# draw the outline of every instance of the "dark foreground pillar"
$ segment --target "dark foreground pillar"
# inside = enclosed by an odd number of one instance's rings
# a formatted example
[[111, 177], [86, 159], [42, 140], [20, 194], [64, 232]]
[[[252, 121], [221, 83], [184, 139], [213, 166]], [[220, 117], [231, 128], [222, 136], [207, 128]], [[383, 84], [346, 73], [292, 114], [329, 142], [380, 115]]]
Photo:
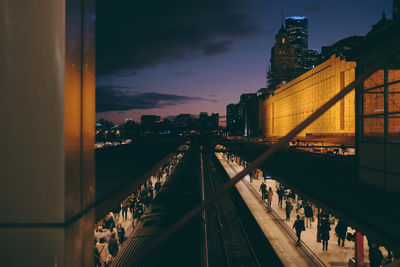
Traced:
[[94, 150], [95, 96], [95, 52], [94, 48], [95, 18], [94, 0], [2, 0], [0, 4], [0, 71], [0, 168], [0, 265], [5, 266], [93, 266], [93, 235], [94, 215], [90, 208], [94, 201]]

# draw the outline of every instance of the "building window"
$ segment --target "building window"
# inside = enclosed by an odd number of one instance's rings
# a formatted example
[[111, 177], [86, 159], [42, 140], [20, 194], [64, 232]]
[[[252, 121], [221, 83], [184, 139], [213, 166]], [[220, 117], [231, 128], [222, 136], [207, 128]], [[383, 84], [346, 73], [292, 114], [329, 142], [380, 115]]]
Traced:
[[364, 82], [363, 105], [364, 106], [363, 110], [364, 118], [363, 125], [364, 141], [371, 139], [380, 140], [385, 142], [400, 143], [400, 70], [379, 70], [373, 74], [367, 79]]
[[282, 69], [287, 69], [288, 65], [287, 63], [282, 63]]

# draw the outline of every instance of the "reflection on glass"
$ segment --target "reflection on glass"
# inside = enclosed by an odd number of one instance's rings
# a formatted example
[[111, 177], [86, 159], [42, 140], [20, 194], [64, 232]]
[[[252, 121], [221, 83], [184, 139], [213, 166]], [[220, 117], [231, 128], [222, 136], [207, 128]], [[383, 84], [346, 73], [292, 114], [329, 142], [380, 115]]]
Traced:
[[384, 137], [384, 120], [383, 116], [378, 116], [376, 117], [368, 118], [364, 118], [364, 138], [367, 139], [383, 139]]
[[364, 94], [364, 114], [366, 115], [383, 114], [384, 112], [384, 96], [383, 92], [381, 93], [372, 93]]
[[397, 81], [399, 81], [400, 79], [400, 70], [388, 70], [388, 82], [391, 83]]
[[384, 84], [384, 72], [383, 70], [379, 70], [373, 74], [368, 78], [364, 81], [364, 89], [367, 89], [376, 87]]
[[400, 114], [394, 114], [396, 115], [391, 115], [388, 119], [388, 140], [392, 142], [400, 143]]

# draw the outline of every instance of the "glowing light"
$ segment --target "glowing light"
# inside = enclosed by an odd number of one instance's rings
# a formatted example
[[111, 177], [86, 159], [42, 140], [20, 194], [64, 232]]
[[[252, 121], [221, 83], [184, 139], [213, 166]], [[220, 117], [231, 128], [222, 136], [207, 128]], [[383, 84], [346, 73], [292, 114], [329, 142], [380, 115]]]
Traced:
[[289, 16], [291, 17], [286, 17], [286, 19], [301, 20], [308, 19], [304, 16]]

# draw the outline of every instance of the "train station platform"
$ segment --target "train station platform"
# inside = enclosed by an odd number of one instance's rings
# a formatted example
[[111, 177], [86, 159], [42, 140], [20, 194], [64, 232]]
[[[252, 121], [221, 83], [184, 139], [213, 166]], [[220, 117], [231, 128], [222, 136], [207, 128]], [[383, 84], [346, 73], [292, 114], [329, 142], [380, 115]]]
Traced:
[[[335, 225], [331, 225], [330, 237], [328, 250], [322, 250], [322, 243], [317, 241], [317, 219], [301, 234], [302, 246], [298, 247], [296, 245], [297, 238], [293, 228], [293, 224], [297, 216], [296, 209], [296, 203], [292, 203], [294, 208], [291, 214], [290, 221], [286, 221], [285, 204], [280, 208], [278, 204], [278, 197], [276, 191], [279, 185], [278, 181], [271, 179], [266, 179], [267, 188], [271, 187], [274, 193], [270, 213], [267, 204], [261, 197], [260, 186], [264, 179], [254, 179], [251, 183], [248, 174], [243, 180], [236, 184], [236, 188], [242, 196], [247, 205], [281, 260], [285, 266], [349, 266], [348, 261], [355, 256], [355, 246], [354, 242], [346, 240], [344, 247], [339, 247], [337, 243], [337, 238], [335, 232]], [[227, 161], [223, 153], [215, 153], [223, 167], [231, 178], [241, 171], [244, 168], [235, 162]], [[369, 266], [368, 261], [368, 247], [366, 237], [364, 240], [364, 266]], [[355, 232], [349, 226], [347, 232]]]
[[[122, 211], [120, 211], [118, 221], [116, 221], [114, 216], [111, 211], [110, 214], [111, 215], [112, 215], [115, 221], [115, 224], [118, 225], [118, 223], [122, 223], [121, 224], [124, 228], [126, 232], [126, 236], [128, 237], [132, 235], [133, 231], [135, 230], [133, 227], [133, 217], [131, 211], [130, 213], [130, 209], [128, 209], [127, 214], [127, 219], [124, 219], [122, 215]], [[151, 176], [150, 179], [152, 183], [152, 187], [154, 188], [154, 186], [157, 181], [157, 177], [153, 176]], [[166, 174], [163, 174], [160, 180], [162, 186], [163, 186], [166, 180]], [[156, 194], [154, 191], [154, 196], [155, 198]]]

